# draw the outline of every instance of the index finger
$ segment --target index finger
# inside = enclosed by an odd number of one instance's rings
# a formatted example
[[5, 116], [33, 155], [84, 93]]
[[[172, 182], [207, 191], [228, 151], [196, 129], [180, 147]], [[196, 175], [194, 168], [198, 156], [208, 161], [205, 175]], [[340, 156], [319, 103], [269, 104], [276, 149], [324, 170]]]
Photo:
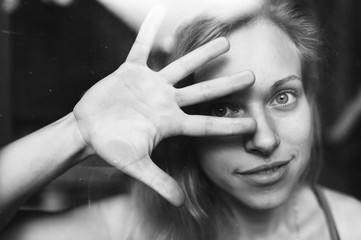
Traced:
[[134, 62], [142, 64], [146, 64], [149, 54], [151, 50], [158, 30], [165, 16], [166, 12], [165, 6], [159, 5], [153, 7], [146, 17], [140, 29], [136, 39], [133, 45], [127, 58], [127, 62]]

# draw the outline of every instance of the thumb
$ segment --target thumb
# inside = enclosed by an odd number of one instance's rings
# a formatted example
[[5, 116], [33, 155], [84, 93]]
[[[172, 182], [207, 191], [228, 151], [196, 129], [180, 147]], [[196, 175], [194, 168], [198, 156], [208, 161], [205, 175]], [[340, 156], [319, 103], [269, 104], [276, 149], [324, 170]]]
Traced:
[[145, 157], [145, 158], [132, 162], [128, 165], [124, 167], [120, 170], [128, 175], [133, 177], [139, 180], [144, 183], [150, 187], [158, 193], [164, 198], [172, 204], [176, 206], [181, 206], [185, 200], [185, 196], [183, 191], [177, 182], [156, 165], [149, 157]]

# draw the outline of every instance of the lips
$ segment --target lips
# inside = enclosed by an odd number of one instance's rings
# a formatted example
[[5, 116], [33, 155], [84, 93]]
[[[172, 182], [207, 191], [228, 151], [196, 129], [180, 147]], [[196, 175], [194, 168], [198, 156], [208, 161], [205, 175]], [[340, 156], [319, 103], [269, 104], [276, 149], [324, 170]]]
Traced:
[[237, 171], [237, 173], [243, 175], [258, 174], [262, 174], [262, 173], [266, 174], [270, 174], [275, 171], [279, 168], [284, 166], [288, 164], [291, 161], [289, 160], [287, 161], [282, 161], [276, 162], [269, 164], [265, 164], [248, 170], [242, 171], [241, 172]]
[[284, 179], [285, 179], [288, 173], [290, 164], [289, 164], [293, 158], [289, 159], [291, 160], [274, 162], [270, 164], [266, 164], [255, 167], [244, 171], [240, 171], [236, 170], [234, 175], [241, 177], [241, 178], [246, 180], [250, 183], [255, 186], [268, 186], [279, 183], [280, 182]]

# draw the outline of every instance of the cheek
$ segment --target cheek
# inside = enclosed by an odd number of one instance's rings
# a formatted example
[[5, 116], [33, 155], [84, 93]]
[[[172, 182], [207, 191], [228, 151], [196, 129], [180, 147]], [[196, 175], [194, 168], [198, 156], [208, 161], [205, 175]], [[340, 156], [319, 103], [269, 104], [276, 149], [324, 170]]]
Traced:
[[305, 101], [299, 106], [298, 110], [286, 117], [278, 119], [277, 123], [279, 123], [277, 127], [279, 136], [283, 144], [291, 148], [296, 149], [307, 161], [310, 154], [314, 136], [313, 125], [311, 109], [307, 101]]
[[313, 130], [312, 117], [311, 110], [307, 102], [304, 102], [300, 107], [298, 111], [297, 111], [288, 118], [284, 119], [282, 124], [283, 126], [279, 128], [279, 133], [283, 136], [283, 140], [291, 144], [304, 144], [312, 142]]
[[220, 165], [219, 159], [224, 155], [224, 153], [218, 146], [214, 146], [214, 144], [212, 144], [210, 140], [202, 139], [204, 140], [200, 140], [197, 142], [198, 156], [199, 161], [202, 168], [205, 172], [214, 171], [220, 170], [223, 167], [221, 163]]
[[197, 141], [198, 158], [202, 169], [211, 179], [216, 178], [220, 178], [227, 175], [233, 171], [231, 157], [232, 152], [229, 145], [223, 142], [218, 138], [208, 138], [206, 139], [201, 139]]

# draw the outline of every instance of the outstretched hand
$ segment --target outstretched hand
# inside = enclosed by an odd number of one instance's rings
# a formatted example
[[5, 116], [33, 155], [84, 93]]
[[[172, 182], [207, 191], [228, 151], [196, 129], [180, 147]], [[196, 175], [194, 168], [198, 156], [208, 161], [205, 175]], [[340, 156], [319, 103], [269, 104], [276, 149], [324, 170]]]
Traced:
[[179, 89], [173, 87], [174, 84], [204, 64], [229, 50], [229, 42], [224, 38], [219, 38], [209, 43], [174, 62], [158, 72], [151, 70], [146, 63], [154, 41], [156, 34], [165, 14], [164, 7], [158, 6], [151, 10], [143, 24], [125, 63], [120, 66], [116, 71], [100, 81], [87, 91], [74, 109], [74, 114], [77, 120], [80, 131], [87, 144], [103, 159], [116, 168], [148, 185], [173, 204], [179, 206], [184, 202], [184, 194], [177, 182], [152, 162], [150, 155], [158, 143], [165, 138], [177, 135], [202, 136], [217, 135], [236, 135], [251, 131], [256, 127], [253, 119], [246, 118], [240, 119], [190, 115], [185, 114], [180, 107], [194, 104], [220, 97], [245, 88], [253, 83], [254, 77], [251, 72], [245, 72], [208, 81], [203, 82]]

